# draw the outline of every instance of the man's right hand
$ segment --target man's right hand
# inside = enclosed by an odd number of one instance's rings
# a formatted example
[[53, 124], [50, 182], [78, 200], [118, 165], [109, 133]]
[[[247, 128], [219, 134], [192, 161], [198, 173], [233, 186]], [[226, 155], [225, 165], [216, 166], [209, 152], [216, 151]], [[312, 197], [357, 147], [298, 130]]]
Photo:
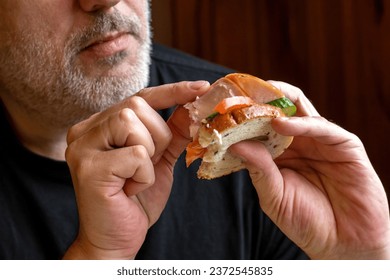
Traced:
[[209, 86], [208, 82], [184, 82], [148, 88], [101, 113], [96, 114], [71, 128], [68, 134], [68, 146], [66, 157], [72, 176], [78, 206], [80, 226], [78, 237], [66, 253], [65, 259], [133, 259], [143, 243], [149, 227], [156, 222], [165, 206], [170, 193], [173, 180], [173, 166], [189, 141], [188, 129], [189, 119], [185, 109], [179, 107], [167, 123], [155, 111], [192, 101], [198, 96], [206, 92]]

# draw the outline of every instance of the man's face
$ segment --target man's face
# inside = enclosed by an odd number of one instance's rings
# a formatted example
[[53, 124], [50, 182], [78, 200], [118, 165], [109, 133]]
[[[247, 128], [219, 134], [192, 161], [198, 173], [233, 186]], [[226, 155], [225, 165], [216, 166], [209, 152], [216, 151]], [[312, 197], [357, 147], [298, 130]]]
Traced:
[[9, 99], [20, 104], [32, 114], [44, 114], [58, 124], [69, 125], [95, 112], [100, 111], [145, 87], [148, 81], [150, 57], [149, 5], [147, 0], [99, 0], [34, 0], [1, 0], [0, 7], [0, 92], [2, 99]]

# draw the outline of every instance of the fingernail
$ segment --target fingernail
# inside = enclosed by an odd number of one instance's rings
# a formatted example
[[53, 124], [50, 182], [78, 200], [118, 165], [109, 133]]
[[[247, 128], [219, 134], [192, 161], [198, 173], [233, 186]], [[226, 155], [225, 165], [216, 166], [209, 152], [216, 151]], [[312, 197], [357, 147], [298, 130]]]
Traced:
[[202, 87], [209, 86], [209, 82], [207, 81], [199, 80], [201, 81], [194, 81], [189, 83], [189, 87], [193, 90], [198, 90], [202, 88]]

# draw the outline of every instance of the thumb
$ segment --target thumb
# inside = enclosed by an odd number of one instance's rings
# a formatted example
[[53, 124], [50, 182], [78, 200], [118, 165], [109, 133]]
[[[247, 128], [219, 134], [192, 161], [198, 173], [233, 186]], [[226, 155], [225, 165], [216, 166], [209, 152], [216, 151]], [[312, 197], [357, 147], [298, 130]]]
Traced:
[[190, 137], [189, 132], [190, 121], [187, 108], [186, 110], [183, 106], [178, 106], [170, 117], [167, 123], [172, 133], [172, 139], [165, 156], [168, 161], [173, 165], [176, 161], [178, 157], [182, 154], [187, 145], [190, 141]]
[[275, 217], [282, 202], [283, 194], [283, 178], [279, 169], [273, 160], [271, 155], [261, 142], [252, 140], [246, 140], [231, 146], [229, 149], [231, 153], [243, 159], [245, 166], [249, 172], [253, 184], [257, 192], [260, 202], [261, 207], [265, 213], [271, 217]]

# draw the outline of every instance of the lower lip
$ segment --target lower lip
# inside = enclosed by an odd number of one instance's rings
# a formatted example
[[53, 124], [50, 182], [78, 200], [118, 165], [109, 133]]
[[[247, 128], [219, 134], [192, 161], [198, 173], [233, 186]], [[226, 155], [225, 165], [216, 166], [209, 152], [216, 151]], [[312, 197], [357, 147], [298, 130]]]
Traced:
[[95, 44], [90, 46], [83, 51], [83, 53], [94, 56], [94, 57], [99, 58], [103, 58], [112, 56], [119, 52], [126, 50], [130, 45], [132, 36], [128, 34], [124, 34], [110, 40]]

